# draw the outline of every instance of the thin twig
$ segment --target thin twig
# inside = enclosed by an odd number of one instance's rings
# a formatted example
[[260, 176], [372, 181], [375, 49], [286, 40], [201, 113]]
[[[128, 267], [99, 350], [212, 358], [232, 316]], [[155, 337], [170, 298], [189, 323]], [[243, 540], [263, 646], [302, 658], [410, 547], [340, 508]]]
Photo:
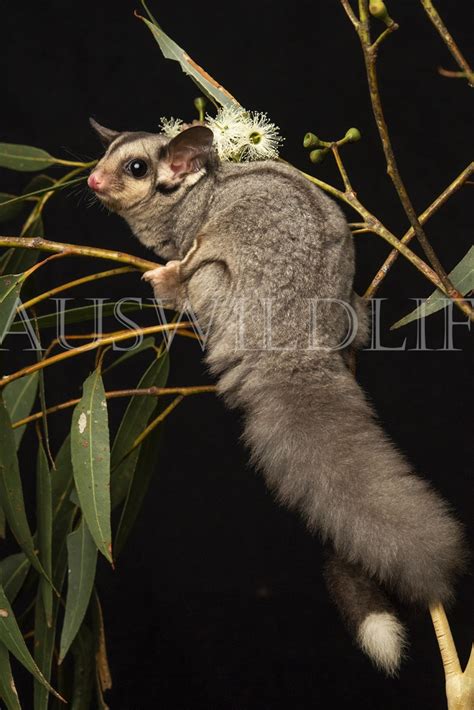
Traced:
[[61, 292], [83, 284], [101, 279], [136, 271], [136, 269], [132, 267], [121, 267], [117, 268], [88, 275], [60, 285], [52, 289], [38, 295], [22, 304], [18, 309], [18, 312], [29, 308]]
[[[418, 218], [422, 225], [467, 181], [467, 179], [474, 171], [474, 161], [465, 168], [465, 169], [428, 207]], [[373, 297], [378, 289], [381, 283], [397, 258], [399, 253], [396, 249], [393, 249], [376, 274], [364, 295], [367, 298]], [[412, 226], [399, 241], [405, 244], [409, 243], [416, 234]]]
[[175, 323], [148, 327], [126, 331], [111, 336], [100, 338], [93, 342], [82, 345], [72, 350], [65, 351], [36, 363], [25, 367], [11, 374], [0, 379], [0, 389], [15, 380], [55, 364], [69, 358], [89, 352], [110, 344], [137, 337], [170, 330], [178, 328], [188, 327], [189, 323]]
[[67, 252], [68, 256], [98, 258], [127, 264], [136, 268], [141, 271], [145, 271], [157, 268], [162, 265], [155, 262], [146, 260], [121, 252], [71, 244], [54, 242], [38, 237], [24, 237], [0, 236], [0, 247], [8, 247], [32, 249], [37, 249], [43, 251], [59, 253], [63, 253]]
[[359, 0], [359, 22], [356, 28], [361, 44], [366, 68], [370, 97], [375, 120], [380, 137], [387, 164], [387, 172], [392, 181], [404, 210], [417, 237], [430, 263], [444, 287], [444, 292], [457, 303], [459, 308], [470, 318], [474, 320], [474, 310], [464, 299], [451, 282], [432, 247], [419, 221], [399, 172], [383, 110], [380, 95], [376, 68], [377, 48], [371, 44], [368, 8], [368, 0]]
[[[453, 38], [443, 22], [439, 14], [430, 0], [421, 0], [421, 3], [429, 18], [443, 40], [451, 54], [467, 80], [470, 86], [474, 86], [474, 72], [462, 54]], [[449, 73], [445, 73], [444, 76], [449, 76]]]
[[[106, 399], [122, 398], [140, 396], [147, 396], [160, 397], [168, 395], [177, 394], [184, 396], [196, 394], [216, 392], [216, 388], [213, 384], [208, 386], [176, 387], [153, 387], [137, 389], [111, 390], [105, 393]], [[66, 401], [50, 407], [44, 411], [39, 411], [13, 423], [11, 428], [15, 429], [35, 421], [47, 415], [59, 412], [75, 406], [80, 402], [80, 398]]]

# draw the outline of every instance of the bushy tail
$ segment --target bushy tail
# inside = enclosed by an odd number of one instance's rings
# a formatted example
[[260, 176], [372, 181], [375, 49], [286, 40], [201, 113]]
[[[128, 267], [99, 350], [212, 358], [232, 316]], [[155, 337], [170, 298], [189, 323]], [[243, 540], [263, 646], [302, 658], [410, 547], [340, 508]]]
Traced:
[[334, 554], [326, 561], [324, 573], [329, 592], [349, 630], [362, 650], [368, 655], [374, 664], [388, 675], [393, 675], [397, 672], [407, 644], [405, 630], [387, 597], [373, 579], [369, 578], [359, 566], [349, 564]]
[[[378, 426], [361, 390], [342, 362], [336, 357], [315, 361], [309, 354], [305, 363], [299, 354], [297, 367], [286, 356], [285, 372], [268, 362], [263, 366], [259, 377], [247, 382], [245, 439], [251, 448], [254, 462], [261, 468], [268, 483], [283, 503], [302, 512], [311, 530], [318, 530], [324, 539], [329, 539], [339, 559], [347, 563], [344, 574], [354, 590], [371, 589], [369, 611], [376, 608], [381, 598], [370, 578], [391, 588], [405, 601], [427, 605], [435, 601], [447, 602], [452, 596], [454, 577], [463, 565], [464, 554], [461, 527], [451, 515], [445, 502], [425, 481], [413, 474], [409, 465]], [[401, 649], [401, 629], [395, 629], [393, 616], [386, 616], [382, 629], [380, 616], [377, 622], [378, 633], [374, 635], [374, 620], [364, 614], [367, 624], [359, 641], [367, 650], [376, 637], [391, 636], [398, 635]], [[392, 615], [384, 601], [380, 613]], [[387, 662], [385, 668], [395, 667]]]

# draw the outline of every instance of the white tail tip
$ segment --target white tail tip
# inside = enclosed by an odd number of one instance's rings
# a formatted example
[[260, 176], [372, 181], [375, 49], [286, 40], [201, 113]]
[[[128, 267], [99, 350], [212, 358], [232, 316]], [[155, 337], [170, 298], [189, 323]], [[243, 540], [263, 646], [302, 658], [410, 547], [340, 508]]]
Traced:
[[393, 614], [387, 612], [369, 613], [359, 628], [357, 638], [359, 644], [362, 649], [371, 659], [375, 665], [389, 675], [394, 675], [398, 670], [406, 644], [406, 636], [404, 627]]

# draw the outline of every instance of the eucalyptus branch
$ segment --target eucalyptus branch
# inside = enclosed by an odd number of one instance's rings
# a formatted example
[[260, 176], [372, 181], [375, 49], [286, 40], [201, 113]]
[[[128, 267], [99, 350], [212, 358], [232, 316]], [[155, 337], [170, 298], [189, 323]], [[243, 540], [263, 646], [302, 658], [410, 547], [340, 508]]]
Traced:
[[125, 253], [91, 247], [50, 241], [39, 237], [28, 237], [0, 236], [0, 247], [7, 247], [33, 249], [50, 252], [61, 253], [67, 252], [68, 256], [73, 256], [99, 258], [126, 264], [136, 268], [141, 271], [147, 271], [161, 266], [160, 264], [133, 256]]
[[[466, 78], [470, 86], [474, 86], [474, 72], [462, 54], [453, 38], [443, 22], [439, 14], [430, 0], [421, 0], [421, 3], [429, 18], [443, 40], [452, 56], [459, 67], [463, 71], [455, 74]], [[454, 73], [440, 70], [440, 73], [446, 76], [453, 76]]]
[[[381, 237], [406, 258], [429, 280], [446, 295], [449, 295], [446, 290], [443, 283], [434, 270], [419, 257], [382, 224], [380, 220], [371, 213], [358, 200], [354, 191], [344, 192], [306, 173], [300, 171], [305, 177], [317, 185], [322, 189], [336, 197], [350, 206], [364, 218], [366, 227], [362, 228], [364, 232], [370, 231]], [[454, 302], [459, 305], [459, 301]]]
[[468, 710], [474, 706], [474, 644], [468, 662], [463, 673], [449, 624], [444, 608], [440, 603], [430, 606], [430, 612], [438, 643], [445, 673], [446, 685], [446, 692], [448, 703], [448, 710]]
[[22, 304], [18, 309], [18, 311], [25, 310], [59, 293], [83, 284], [101, 279], [136, 271], [136, 269], [132, 267], [122, 267], [114, 269], [100, 272], [88, 275], [60, 285], [54, 288], [40, 294]]
[[[389, 133], [384, 114], [380, 96], [376, 67], [376, 62], [378, 46], [377, 42], [371, 43], [368, 7], [368, 0], [359, 0], [359, 21], [356, 28], [361, 44], [366, 68], [370, 97], [375, 120], [380, 137], [387, 165], [387, 172], [392, 181], [404, 210], [417, 237], [430, 263], [443, 285], [443, 292], [455, 301], [459, 307], [469, 318], [474, 319], [474, 310], [452, 284], [424, 232], [400, 175], [393, 150]], [[386, 32], [382, 33], [386, 36]]]
[[[115, 390], [109, 391], [105, 393], [106, 399], [126, 398], [138, 396], [147, 396], [160, 397], [173, 394], [177, 395], [186, 396], [204, 393], [212, 393], [216, 391], [216, 387], [212, 385], [207, 386], [166, 387], [157, 387], [153, 386], [148, 388], [135, 389]], [[78, 399], [72, 399], [50, 407], [44, 411], [39, 411], [13, 423], [11, 428], [15, 429], [36, 421], [47, 415], [63, 411], [78, 404], [82, 400]]]
[[171, 330], [185, 328], [190, 324], [186, 322], [182, 322], [155, 326], [151, 326], [117, 333], [99, 339], [93, 342], [87, 343], [72, 350], [68, 350], [40, 361], [32, 365], [27, 366], [11, 374], [0, 379], [0, 390], [5, 386], [11, 382], [67, 359], [101, 348], [107, 345], [133, 338]]
[[[468, 177], [474, 172], [474, 162], [472, 162], [429, 206], [418, 218], [421, 224], [424, 224], [460, 187], [467, 182]], [[386, 275], [397, 258], [399, 253], [397, 249], [393, 249], [376, 274], [364, 295], [368, 299], [375, 294]], [[403, 244], [409, 243], [415, 234], [413, 227], [410, 228], [400, 240]], [[360, 229], [352, 233], [360, 233], [367, 230]]]

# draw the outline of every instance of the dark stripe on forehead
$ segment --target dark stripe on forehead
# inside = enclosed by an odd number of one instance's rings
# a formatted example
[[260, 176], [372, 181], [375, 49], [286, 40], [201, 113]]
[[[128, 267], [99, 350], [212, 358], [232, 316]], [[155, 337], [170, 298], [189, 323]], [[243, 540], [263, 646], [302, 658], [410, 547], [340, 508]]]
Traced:
[[146, 132], [135, 132], [131, 133], [127, 133], [119, 135], [111, 144], [106, 155], [111, 156], [116, 149], [123, 146], [143, 139], [152, 135], [154, 135]]

